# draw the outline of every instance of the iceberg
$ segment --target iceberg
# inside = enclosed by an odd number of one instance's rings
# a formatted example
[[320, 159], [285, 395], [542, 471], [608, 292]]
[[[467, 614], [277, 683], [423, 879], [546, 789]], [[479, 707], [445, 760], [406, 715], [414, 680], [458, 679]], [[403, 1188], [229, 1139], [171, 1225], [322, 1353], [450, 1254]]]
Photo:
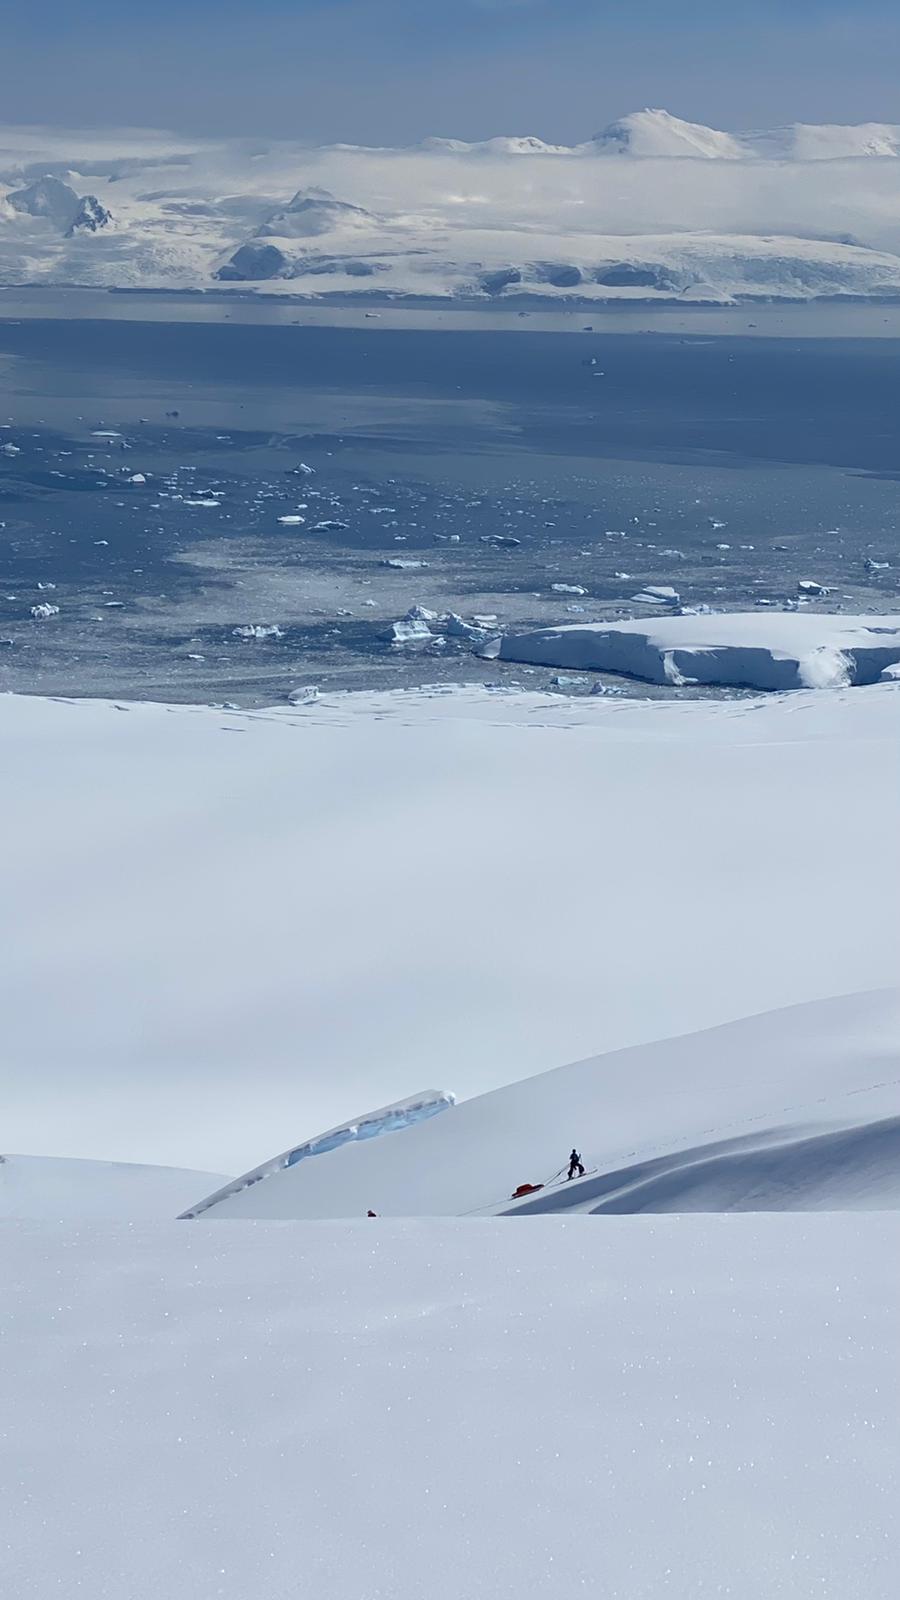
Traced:
[[701, 684], [769, 690], [815, 689], [876, 683], [893, 663], [900, 662], [900, 617], [768, 612], [763, 615], [752, 613], [712, 614], [695, 613], [625, 622], [570, 625], [504, 637], [500, 651], [501, 660], [568, 669], [611, 672], [663, 685]]

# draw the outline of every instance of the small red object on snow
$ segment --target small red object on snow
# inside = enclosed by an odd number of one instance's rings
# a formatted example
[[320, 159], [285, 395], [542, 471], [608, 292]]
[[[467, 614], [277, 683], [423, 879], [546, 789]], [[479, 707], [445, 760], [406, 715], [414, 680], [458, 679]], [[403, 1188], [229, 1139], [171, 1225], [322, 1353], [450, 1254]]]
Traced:
[[529, 1183], [525, 1183], [518, 1186], [511, 1196], [513, 1200], [539, 1191], [544, 1187], [544, 1183], [535, 1184]]

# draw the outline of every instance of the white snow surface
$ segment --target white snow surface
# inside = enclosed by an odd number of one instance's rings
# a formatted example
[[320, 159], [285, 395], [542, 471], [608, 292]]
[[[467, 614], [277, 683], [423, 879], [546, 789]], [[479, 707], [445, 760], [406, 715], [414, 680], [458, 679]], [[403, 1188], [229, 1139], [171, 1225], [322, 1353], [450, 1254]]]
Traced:
[[0, 1219], [44, 1220], [50, 1222], [172, 1220], [196, 1196], [199, 1186], [215, 1181], [211, 1173], [129, 1163], [15, 1155], [0, 1156]]
[[[0, 969], [4, 1046], [4, 1142], [17, 1149], [142, 1160], [239, 1172], [370, 1107], [401, 1099], [425, 1079], [467, 1098], [560, 1064], [804, 1002], [896, 984], [900, 831], [893, 824], [900, 788], [897, 684], [738, 702], [657, 704], [480, 691], [334, 696], [265, 713], [0, 696], [0, 827], [5, 840], [4, 917], [15, 931]], [[509, 1168], [505, 1155], [491, 1197], [536, 1174]]]
[[[615, 623], [576, 624], [503, 637], [500, 659], [580, 670], [604, 670], [663, 684], [696, 683], [770, 690], [831, 688], [878, 682], [883, 672], [900, 660], [900, 616], [861, 616], [769, 611], [765, 613], [696, 614]], [[648, 588], [646, 595], [650, 600], [666, 591]]]
[[[318, 148], [290, 142], [189, 140], [158, 132], [0, 128], [0, 285], [46, 283], [159, 288], [243, 287], [311, 296], [354, 295], [500, 300], [525, 293], [542, 299], [728, 301], [746, 298], [876, 297], [900, 293], [900, 129], [892, 125], [804, 126], [743, 134], [724, 132], [647, 109], [570, 148], [549, 144], [533, 136], [503, 136], [477, 143], [433, 138], [412, 149], [373, 149], [341, 144]], [[76, 199], [87, 191], [113, 213], [113, 225], [69, 235], [62, 210], [37, 202], [50, 184]]]
[[896, 1600], [898, 1570], [900, 1218], [831, 1215], [803, 1217], [536, 1218], [524, 1225], [495, 1220], [55, 1229], [13, 1224], [2, 1230], [3, 1330], [0, 1526], [5, 1592], [19, 1600], [81, 1593], [93, 1600], [232, 1600], [328, 1594], [338, 1600], [547, 1600], [584, 1591], [612, 1600], [689, 1600], [722, 1594], [738, 1600]]
[[[251, 1187], [239, 1181], [203, 1214], [209, 1219], [235, 1217], [276, 1218], [366, 1215], [421, 1215], [578, 1210], [588, 1212], [900, 1209], [900, 988], [791, 1007], [695, 1034], [616, 1052], [551, 1071], [467, 1101], [441, 1117], [371, 1145], [344, 1145], [316, 1161], [279, 1169]], [[568, 1181], [565, 1168], [574, 1143], [587, 1170], [585, 1178]], [[510, 1206], [510, 1195], [523, 1182], [546, 1185], [538, 1194]]]

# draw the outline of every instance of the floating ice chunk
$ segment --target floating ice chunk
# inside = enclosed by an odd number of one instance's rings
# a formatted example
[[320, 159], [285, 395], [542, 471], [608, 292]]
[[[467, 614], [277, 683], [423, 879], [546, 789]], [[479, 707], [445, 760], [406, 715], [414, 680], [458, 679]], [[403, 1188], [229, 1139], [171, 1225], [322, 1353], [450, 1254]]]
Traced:
[[589, 592], [584, 586], [576, 584], [554, 583], [550, 586], [553, 593], [578, 595], [579, 596], [586, 596]]
[[139, 472], [129, 475], [128, 482], [137, 485], [144, 485], [147, 481], [146, 475]]
[[[500, 548], [516, 548], [520, 546], [522, 542], [519, 538], [510, 535], [496, 534], [480, 535], [480, 542]], [[452, 535], [450, 541], [454, 543]]]
[[380, 563], [387, 567], [398, 570], [421, 570], [429, 565], [422, 560], [410, 558], [387, 558]]
[[403, 620], [393, 623], [391, 629], [391, 643], [397, 645], [402, 645], [426, 641], [432, 639], [432, 634], [427, 622], [419, 619]]
[[301, 475], [305, 476], [314, 475], [316, 469], [302, 461], [296, 466], [287, 470], [294, 475]]
[[15, 457], [21, 453], [20, 448], [11, 443], [5, 443], [0, 448], [0, 454], [10, 457]]
[[884, 682], [896, 682], [900, 681], [900, 660], [889, 664], [884, 667], [881, 672], [879, 681]]
[[631, 597], [633, 603], [638, 604], [667, 605], [676, 606], [680, 604], [680, 597], [677, 591], [671, 586], [657, 585], [649, 585]]
[[279, 625], [243, 625], [232, 630], [233, 636], [246, 640], [256, 640], [281, 639], [284, 635]]
[[288, 702], [294, 706], [299, 706], [313, 703], [318, 699], [319, 690], [317, 685], [304, 685], [288, 691]]
[[349, 529], [349, 523], [338, 519], [323, 519], [313, 525], [313, 531], [343, 531]]
[[60, 614], [60, 606], [47, 602], [43, 602], [30, 607], [30, 613], [33, 618], [39, 620], [43, 620]]
[[[405, 615], [404, 621], [423, 621], [428, 623], [437, 621], [439, 613], [417, 604], [412, 606]], [[374, 604], [374, 602], [369, 602], [369, 604]]]
[[797, 585], [798, 593], [804, 596], [826, 596], [831, 592], [829, 588], [813, 580], [800, 580]]
[[484, 632], [474, 624], [466, 621], [459, 615], [454, 613], [449, 613], [443, 620], [444, 628], [447, 636], [451, 637], [469, 639], [476, 639]]
[[280, 515], [277, 519], [278, 523], [282, 525], [291, 526], [300, 525], [305, 523], [305, 517], [299, 514]]
[[864, 563], [864, 567], [867, 572], [871, 573], [884, 570], [889, 570], [891, 564], [887, 561], [877, 561], [872, 558], [866, 557]]

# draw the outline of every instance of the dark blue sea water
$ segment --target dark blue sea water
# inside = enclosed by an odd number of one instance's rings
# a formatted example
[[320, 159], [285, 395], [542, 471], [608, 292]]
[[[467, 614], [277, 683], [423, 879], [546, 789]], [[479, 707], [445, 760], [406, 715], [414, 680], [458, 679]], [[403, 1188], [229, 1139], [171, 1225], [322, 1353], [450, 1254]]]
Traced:
[[[896, 610], [900, 554], [900, 338], [879, 307], [847, 328], [839, 307], [790, 318], [780, 311], [658, 318], [645, 332], [616, 317], [503, 318], [358, 316], [334, 327], [295, 307], [19, 294], [0, 301], [0, 687], [37, 692], [110, 694], [265, 703], [308, 681], [344, 688], [471, 680], [547, 682], [552, 675], [484, 663], [463, 639], [404, 649], [389, 644], [390, 625], [410, 606], [496, 617], [504, 628], [640, 614], [630, 598], [648, 583], [675, 585], [685, 603], [730, 609], [790, 603], [802, 578], [833, 587], [829, 605], [844, 610]], [[246, 640], [234, 633], [246, 625], [277, 626], [281, 636]], [[34, 605], [59, 606], [51, 617], [32, 617]], [[553, 592], [555, 582], [585, 589], [585, 595]]]

